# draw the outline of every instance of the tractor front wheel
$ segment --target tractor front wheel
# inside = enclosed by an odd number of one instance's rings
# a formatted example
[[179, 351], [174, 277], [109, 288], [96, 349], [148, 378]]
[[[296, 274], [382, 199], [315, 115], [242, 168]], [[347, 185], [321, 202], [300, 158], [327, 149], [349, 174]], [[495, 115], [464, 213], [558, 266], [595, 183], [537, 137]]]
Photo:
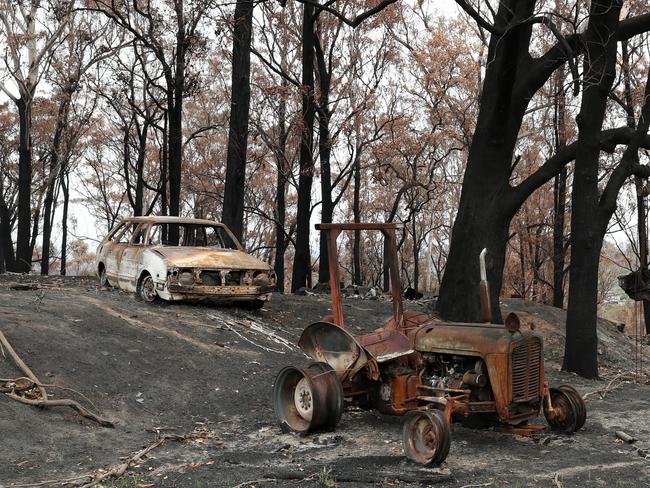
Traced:
[[572, 433], [582, 428], [586, 420], [586, 406], [582, 398], [575, 389], [568, 385], [561, 385], [557, 387], [551, 387], [549, 390], [551, 398], [552, 409], [549, 409], [546, 403], [544, 405], [544, 413], [547, 421], [551, 429], [567, 433]]
[[450, 428], [441, 411], [437, 410], [413, 411], [407, 415], [403, 425], [403, 447], [405, 455], [410, 459], [423, 465], [438, 465], [445, 460], [449, 452], [451, 440]]

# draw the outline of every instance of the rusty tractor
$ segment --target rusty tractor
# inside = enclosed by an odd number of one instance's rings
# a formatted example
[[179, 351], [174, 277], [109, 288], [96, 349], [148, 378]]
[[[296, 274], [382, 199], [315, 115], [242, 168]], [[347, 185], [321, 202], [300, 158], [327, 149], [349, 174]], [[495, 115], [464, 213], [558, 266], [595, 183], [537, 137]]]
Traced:
[[[392, 223], [358, 224], [322, 224], [315, 227], [326, 232], [328, 243], [332, 315], [310, 325], [303, 332], [297, 344], [314, 361], [305, 367], [288, 366], [281, 370], [275, 380], [273, 391], [274, 410], [283, 430], [304, 433], [335, 429], [347, 404], [404, 417], [402, 438], [404, 453], [409, 459], [425, 465], [437, 465], [445, 460], [449, 452], [451, 422], [457, 420], [492, 422], [524, 435], [545, 429], [542, 424], [529, 424], [542, 410], [551, 429], [568, 433], [578, 431], [586, 421], [586, 406], [580, 394], [569, 385], [549, 386], [545, 380], [542, 336], [533, 330], [523, 330], [515, 313], [508, 314], [504, 324], [492, 323], [484, 250], [480, 255], [481, 271], [480, 292], [482, 323], [462, 323], [446, 322], [433, 315], [403, 310], [397, 258], [396, 231], [400, 225]], [[387, 242], [393, 310], [393, 317], [373, 332], [355, 337], [345, 329], [340, 290], [339, 269], [336, 240], [340, 232], [350, 230], [373, 230], [382, 232]]]

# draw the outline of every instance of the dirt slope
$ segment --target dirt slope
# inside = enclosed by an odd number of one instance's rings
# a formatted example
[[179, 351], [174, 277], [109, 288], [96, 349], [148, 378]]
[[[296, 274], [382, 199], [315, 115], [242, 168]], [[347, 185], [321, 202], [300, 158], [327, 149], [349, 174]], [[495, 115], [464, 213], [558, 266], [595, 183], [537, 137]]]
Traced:
[[[588, 398], [589, 418], [583, 431], [570, 437], [548, 433], [529, 440], [493, 430], [473, 430], [454, 424], [452, 447], [448, 460], [440, 469], [424, 469], [405, 461], [401, 453], [401, 419], [363, 411], [346, 412], [337, 432], [305, 437], [281, 433], [274, 420], [269, 398], [275, 374], [283, 365], [305, 363], [306, 357], [293, 346], [304, 326], [330, 312], [327, 296], [278, 296], [262, 311], [250, 312], [234, 308], [168, 304], [145, 306], [127, 293], [97, 289], [93, 280], [52, 278], [41, 280], [39, 290], [17, 291], [8, 287], [17, 277], [0, 277], [0, 326], [21, 356], [42, 380], [76, 389], [90, 398], [100, 412], [118, 423], [114, 429], [102, 428], [65, 409], [43, 410], [22, 405], [0, 395], [0, 487], [14, 487], [51, 480], [43, 486], [62, 486], [53, 482], [113, 466], [122, 458], [156, 441], [156, 431], [191, 436], [184, 442], [168, 441], [155, 450], [117, 486], [134, 486], [139, 482], [153, 483], [158, 487], [233, 487], [248, 481], [256, 482], [240, 486], [347, 486], [559, 486], [650, 486], [650, 461], [645, 457], [650, 446], [650, 386], [614, 381], [614, 390], [602, 399], [596, 394]], [[528, 313], [523, 320], [537, 320], [549, 343], [547, 373], [553, 381], [571, 382], [585, 393], [605, 388], [612, 376], [601, 381], [587, 381], [559, 372], [557, 359], [561, 353], [561, 318], [553, 318], [557, 312], [538, 305], [512, 300], [504, 306]], [[355, 333], [372, 329], [391, 313], [391, 302], [353, 299], [344, 302], [348, 325]], [[604, 343], [602, 359], [616, 365], [617, 348], [626, 349], [625, 340], [613, 334]], [[617, 442], [613, 431], [622, 429], [640, 438], [633, 446]], [[19, 376], [11, 360], [0, 357], [0, 377]], [[406, 308], [424, 308], [423, 304], [409, 303]]]

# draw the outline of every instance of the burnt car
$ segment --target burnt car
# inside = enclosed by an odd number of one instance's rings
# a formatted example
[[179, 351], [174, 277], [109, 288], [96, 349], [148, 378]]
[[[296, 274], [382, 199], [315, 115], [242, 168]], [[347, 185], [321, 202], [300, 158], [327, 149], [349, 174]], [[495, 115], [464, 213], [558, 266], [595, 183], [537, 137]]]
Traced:
[[[549, 386], [544, 377], [543, 336], [531, 329], [524, 330], [515, 314], [508, 315], [504, 324], [492, 323], [484, 250], [480, 256], [481, 277], [478, 293], [480, 298], [483, 323], [460, 323], [444, 321], [434, 314], [404, 311], [402, 304], [395, 234], [399, 224], [321, 224], [316, 228], [326, 232], [328, 243], [332, 314], [305, 328], [297, 344], [313, 362], [305, 367], [288, 366], [280, 371], [274, 383], [273, 400], [275, 413], [283, 430], [305, 433], [336, 428], [346, 404], [404, 417], [402, 439], [405, 455], [412, 460], [427, 465], [439, 464], [446, 459], [450, 446], [451, 423], [457, 420], [476, 425], [493, 424], [521, 435], [531, 434], [547, 428], [542, 424], [530, 422], [543, 412], [551, 429], [572, 434], [584, 425], [587, 414], [585, 404], [579, 393], [569, 385]], [[340, 231], [377, 230], [383, 233], [387, 243], [393, 310], [393, 317], [371, 333], [353, 336], [344, 326], [343, 305], [341, 301], [336, 239]]]
[[275, 288], [275, 275], [272, 267], [248, 254], [225, 224], [205, 220], [175, 217], [161, 217], [145, 216], [124, 219], [108, 234], [98, 247], [96, 260], [97, 270], [101, 285], [116, 287], [136, 293], [144, 302], [152, 302], [160, 298], [167, 301], [188, 300], [195, 301], [208, 299], [218, 302], [243, 302], [247, 305], [256, 308], [261, 307]]

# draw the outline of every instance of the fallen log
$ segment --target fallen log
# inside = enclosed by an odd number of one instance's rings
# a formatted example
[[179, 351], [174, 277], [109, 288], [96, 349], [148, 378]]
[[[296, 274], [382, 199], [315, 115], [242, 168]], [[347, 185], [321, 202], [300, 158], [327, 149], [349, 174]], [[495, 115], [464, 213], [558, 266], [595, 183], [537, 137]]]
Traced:
[[625, 442], [630, 444], [636, 442], [637, 440], [636, 438], [630, 435], [623, 431], [615, 431], [615, 434], [617, 438]]

